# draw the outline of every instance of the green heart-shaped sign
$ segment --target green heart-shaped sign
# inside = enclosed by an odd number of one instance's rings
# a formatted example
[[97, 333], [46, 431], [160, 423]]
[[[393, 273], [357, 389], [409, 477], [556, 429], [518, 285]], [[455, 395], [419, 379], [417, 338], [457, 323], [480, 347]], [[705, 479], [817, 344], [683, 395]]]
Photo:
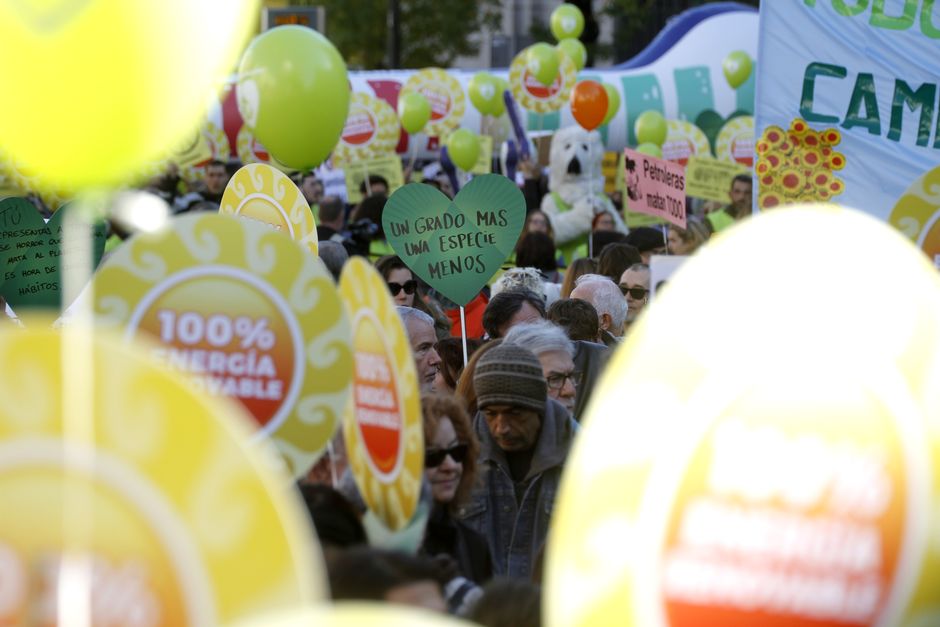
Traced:
[[[12, 271], [18, 263], [27, 258], [28, 254], [32, 248], [42, 245], [45, 241], [45, 235], [46, 223], [34, 205], [24, 198], [6, 198], [0, 202], [0, 271], [6, 273]], [[5, 279], [0, 278], [0, 284]]]
[[472, 179], [452, 201], [434, 187], [423, 184], [409, 184], [396, 191], [385, 205], [382, 221], [387, 242], [413, 272], [446, 297], [462, 306], [471, 301], [513, 251], [525, 221], [526, 207], [524, 196], [513, 182], [501, 175], [487, 174]]
[[[0, 293], [15, 311], [21, 308], [52, 308], [59, 309], [70, 304], [63, 302], [62, 277], [65, 264], [72, 263], [72, 258], [63, 254], [61, 247], [63, 218], [70, 209], [70, 205], [65, 205], [56, 211], [48, 223], [44, 223], [34, 208], [32, 209], [39, 221], [39, 229], [33, 229], [33, 236], [26, 242], [30, 245], [20, 249], [20, 254], [10, 259], [18, 260], [12, 269], [7, 268], [4, 274], [4, 280]], [[107, 229], [105, 222], [98, 222], [93, 226], [92, 265], [88, 272], [93, 272], [103, 254]]]

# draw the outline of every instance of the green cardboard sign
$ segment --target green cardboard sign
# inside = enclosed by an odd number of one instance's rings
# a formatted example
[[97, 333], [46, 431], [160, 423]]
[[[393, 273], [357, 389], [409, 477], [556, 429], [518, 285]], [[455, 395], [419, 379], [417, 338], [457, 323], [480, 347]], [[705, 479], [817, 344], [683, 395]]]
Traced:
[[[0, 293], [14, 310], [25, 308], [48, 308], [61, 309], [71, 303], [62, 303], [63, 296], [61, 287], [62, 275], [70, 263], [74, 263], [72, 256], [61, 247], [63, 231], [63, 217], [71, 208], [67, 204], [54, 213], [50, 221], [38, 229], [42, 235], [29, 239], [30, 247], [25, 250], [25, 258], [21, 259], [12, 270], [5, 270], [4, 281]], [[93, 271], [102, 257], [108, 229], [103, 221], [93, 225], [92, 262], [89, 272]]]
[[[3, 272], [5, 277], [14, 269], [16, 265], [27, 258], [29, 253], [33, 248], [40, 247], [45, 243], [46, 223], [34, 205], [24, 198], [6, 198], [0, 202], [0, 272]], [[7, 279], [0, 277], [0, 284]]]
[[460, 305], [465, 305], [473, 299], [513, 251], [525, 221], [526, 209], [525, 198], [515, 184], [505, 177], [497, 174], [486, 174], [472, 179], [452, 201], [434, 187], [423, 184], [408, 184], [394, 193], [385, 206], [382, 220], [387, 242], [413, 272], [446, 297]]

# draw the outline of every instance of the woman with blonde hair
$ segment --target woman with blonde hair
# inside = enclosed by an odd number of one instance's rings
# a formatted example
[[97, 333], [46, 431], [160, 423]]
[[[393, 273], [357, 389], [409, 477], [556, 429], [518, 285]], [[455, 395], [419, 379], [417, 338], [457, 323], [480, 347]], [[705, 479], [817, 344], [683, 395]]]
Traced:
[[460, 401], [454, 397], [439, 395], [427, 395], [422, 398], [422, 407], [425, 447], [425, 478], [430, 485], [434, 502], [421, 549], [423, 553], [433, 556], [444, 554], [454, 559], [462, 576], [478, 584], [485, 582], [492, 577], [492, 563], [486, 539], [457, 518], [456, 513], [466, 501], [476, 482], [479, 443], [472, 428], [469, 416]]
[[691, 255], [709, 239], [710, 232], [707, 226], [698, 218], [690, 215], [687, 219], [687, 225], [685, 229], [679, 227], [671, 224], [668, 229], [668, 253], [674, 255]]
[[570, 293], [574, 289], [577, 278], [585, 274], [593, 274], [597, 272], [597, 263], [595, 259], [591, 258], [581, 258], [574, 261], [566, 271], [560, 292], [560, 299], [566, 299], [570, 297]]

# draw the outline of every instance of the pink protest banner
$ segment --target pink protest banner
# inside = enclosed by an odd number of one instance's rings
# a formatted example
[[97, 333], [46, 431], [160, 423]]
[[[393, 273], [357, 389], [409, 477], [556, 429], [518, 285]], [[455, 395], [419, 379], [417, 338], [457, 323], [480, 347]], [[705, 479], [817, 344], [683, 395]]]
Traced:
[[624, 179], [627, 190], [629, 210], [657, 217], [668, 221], [682, 228], [686, 227], [685, 171], [683, 166], [677, 163], [660, 159], [629, 149], [624, 149]]

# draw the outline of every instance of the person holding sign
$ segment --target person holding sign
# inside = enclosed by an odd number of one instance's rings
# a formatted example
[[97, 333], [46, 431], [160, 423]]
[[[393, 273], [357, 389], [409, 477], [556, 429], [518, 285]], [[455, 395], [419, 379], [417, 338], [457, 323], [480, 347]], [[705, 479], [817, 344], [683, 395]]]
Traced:
[[730, 203], [717, 211], [707, 214], [706, 218], [710, 229], [715, 233], [730, 227], [735, 221], [739, 221], [752, 213], [752, 193], [753, 183], [750, 174], [741, 174], [733, 177], [729, 193]]
[[555, 495], [564, 465], [573, 442], [577, 426], [562, 406], [547, 397], [548, 390], [540, 362], [532, 352], [523, 347], [501, 344], [485, 353], [478, 362], [473, 378], [479, 411], [474, 419], [474, 429], [481, 442], [480, 463], [485, 471], [483, 483], [476, 489], [463, 513], [464, 520], [488, 539], [496, 574], [526, 578], [531, 577], [536, 559], [543, 547], [550, 524]]

